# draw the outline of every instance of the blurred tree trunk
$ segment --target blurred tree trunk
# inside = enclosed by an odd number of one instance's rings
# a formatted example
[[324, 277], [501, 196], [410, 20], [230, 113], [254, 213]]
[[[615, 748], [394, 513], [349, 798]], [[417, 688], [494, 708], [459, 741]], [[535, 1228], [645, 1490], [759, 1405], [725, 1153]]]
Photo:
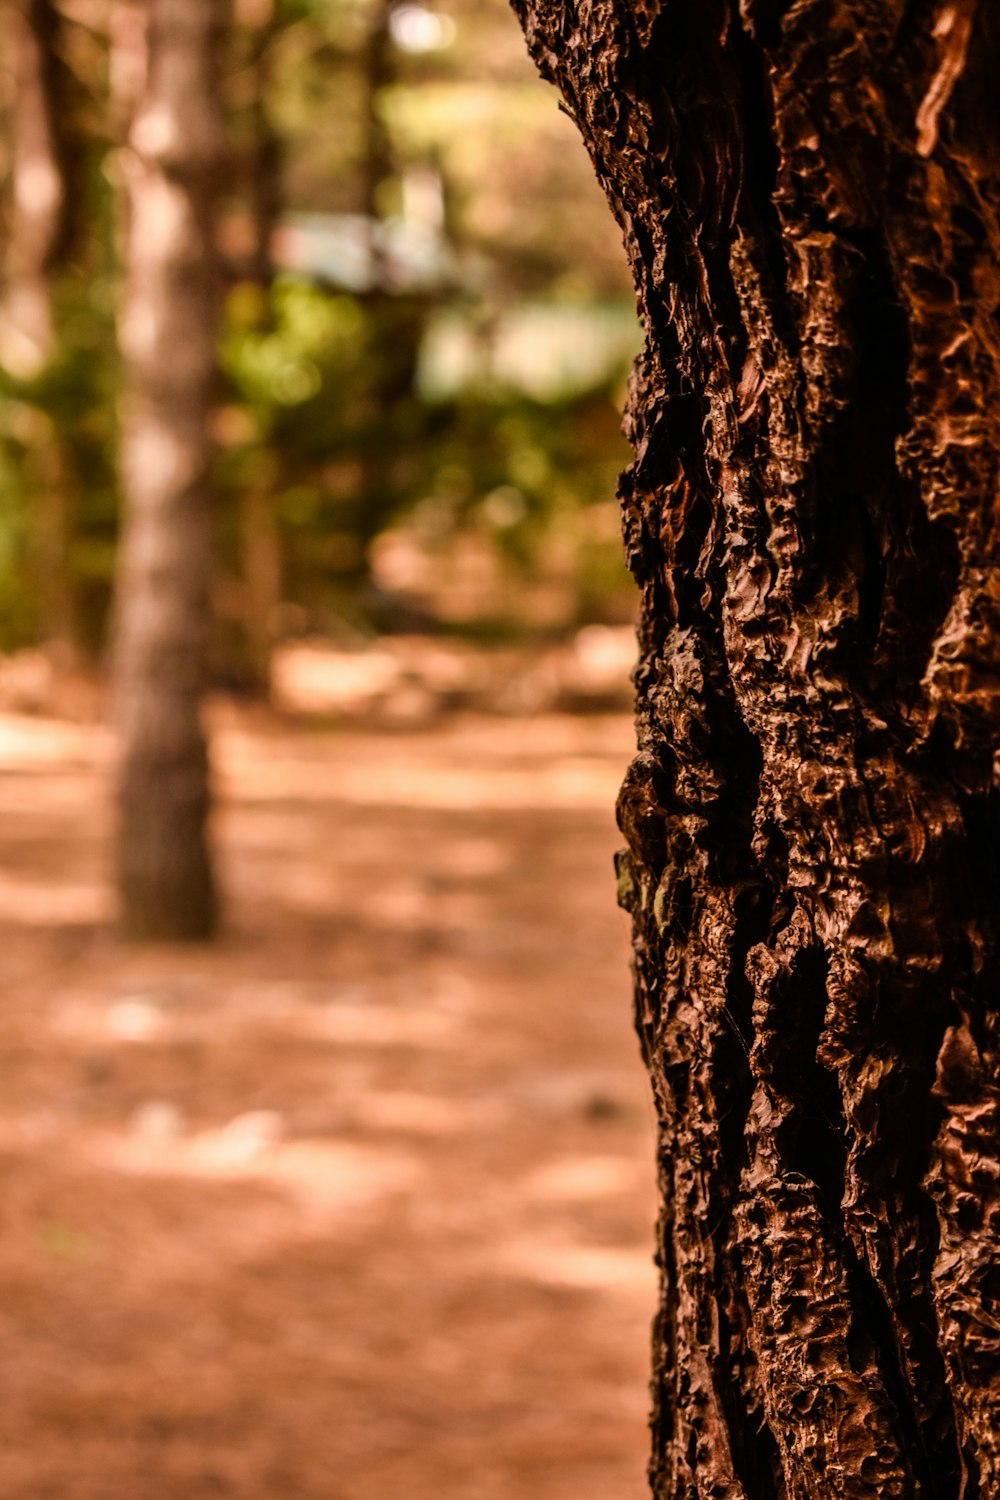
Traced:
[[10, 191], [5, 252], [2, 350], [4, 361], [15, 373], [30, 378], [45, 366], [53, 351], [54, 337], [50, 273], [64, 262], [75, 238], [77, 204], [73, 200], [77, 161], [71, 130], [71, 80], [60, 56], [61, 18], [53, 0], [8, 0], [4, 6], [5, 48], [13, 61], [10, 112]]
[[221, 289], [214, 238], [215, 209], [226, 174], [226, 136], [219, 100], [218, 66], [228, 21], [228, 0], [144, 0], [139, 12], [145, 21], [143, 67], [133, 81], [138, 91], [125, 159], [128, 193], [127, 284], [121, 321], [121, 343], [126, 365], [122, 465], [125, 511], [117, 597], [116, 692], [122, 747], [118, 865], [124, 932], [138, 938], [193, 939], [209, 935], [216, 923], [216, 894], [206, 833], [209, 794], [207, 748], [201, 715], [211, 631], [211, 447], [209, 432], [217, 375], [216, 336]]
[[356, 567], [345, 570], [344, 582], [360, 596], [371, 587], [370, 546], [383, 527], [391, 505], [393, 450], [386, 431], [393, 400], [412, 389], [414, 370], [407, 357], [406, 330], [399, 317], [399, 307], [391, 286], [392, 271], [385, 242], [386, 194], [396, 175], [393, 145], [384, 115], [386, 93], [395, 81], [396, 63], [390, 23], [396, 0], [375, 0], [370, 13], [361, 62], [363, 145], [359, 179], [361, 211], [367, 224], [369, 284], [365, 299], [369, 315], [373, 378], [363, 400], [357, 402], [359, 417], [358, 452], [359, 472], [358, 503], [352, 531], [358, 542]]
[[[82, 160], [75, 135], [73, 80], [61, 56], [63, 21], [53, 0], [8, 0], [2, 11], [11, 70], [8, 106], [10, 178], [2, 306], [0, 310], [0, 358], [11, 373], [27, 382], [39, 375], [54, 356], [57, 346], [53, 305], [53, 279], [72, 252], [77, 237], [82, 191], [79, 168]], [[48, 413], [35, 406], [32, 411], [34, 430], [29, 458], [37, 492], [31, 515], [35, 574], [39, 590], [42, 636], [69, 661], [80, 654], [80, 637], [71, 561], [76, 502], [74, 475], [62, 437]]]
[[[273, 6], [264, 6], [261, 14], [247, 23], [248, 53], [246, 72], [250, 80], [246, 190], [253, 236], [248, 276], [259, 286], [265, 318], [273, 279], [272, 240], [283, 207], [282, 178], [283, 154], [281, 140], [272, 122], [269, 107], [272, 73], [273, 46], [287, 23]], [[243, 624], [256, 684], [266, 692], [269, 688], [275, 617], [282, 598], [284, 557], [271, 464], [262, 462], [258, 480], [243, 496], [240, 519], [244, 606]]]
[[244, 626], [255, 686], [266, 693], [270, 683], [271, 656], [274, 644], [276, 613], [281, 603], [284, 569], [282, 538], [277, 515], [277, 497], [274, 485], [267, 483], [267, 472], [272, 466], [261, 460], [262, 481], [247, 488], [241, 502], [241, 540], [244, 604]]
[[247, 43], [246, 73], [249, 83], [248, 111], [250, 140], [247, 155], [247, 194], [253, 231], [250, 273], [262, 287], [268, 287], [273, 277], [271, 241], [284, 205], [282, 179], [284, 156], [282, 141], [272, 121], [270, 106], [271, 102], [274, 46], [288, 23], [272, 4], [264, 7], [261, 15], [245, 24]]
[[637, 1024], [656, 1093], [660, 1127], [662, 1301], [655, 1329], [652, 1488], [661, 1500], [1000, 1496], [1000, 951], [1000, 810], [992, 765], [1000, 728], [1000, 537], [994, 516], [1000, 475], [1000, 12], [985, 0], [936, 5], [875, 0], [514, 0], [537, 63], [565, 94], [624, 233], [647, 331], [626, 416], [636, 458], [620, 483], [627, 554], [642, 595], [637, 701], [639, 749], [621, 793], [620, 893], [634, 920]]
[[367, 220], [370, 235], [369, 252], [370, 271], [373, 285], [377, 288], [384, 283], [386, 272], [380, 228], [385, 215], [383, 194], [386, 185], [393, 178], [395, 165], [391, 141], [383, 113], [385, 93], [395, 80], [395, 64], [391, 31], [391, 18], [396, 0], [374, 0], [361, 59], [363, 149], [360, 174], [361, 210]]

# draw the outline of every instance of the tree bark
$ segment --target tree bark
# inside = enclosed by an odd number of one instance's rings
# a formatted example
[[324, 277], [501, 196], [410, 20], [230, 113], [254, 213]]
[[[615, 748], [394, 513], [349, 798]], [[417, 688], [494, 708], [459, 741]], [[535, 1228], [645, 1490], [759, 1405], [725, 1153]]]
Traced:
[[139, 92], [125, 159], [128, 192], [127, 281], [121, 324], [121, 342], [126, 365], [122, 460], [125, 511], [118, 593], [116, 690], [122, 749], [119, 801], [118, 871], [124, 931], [136, 938], [191, 939], [209, 936], [216, 922], [216, 894], [206, 834], [209, 793], [207, 747], [201, 716], [211, 625], [211, 447], [209, 425], [217, 378], [216, 336], [220, 289], [213, 225], [227, 157], [216, 70], [227, 23], [227, 0], [145, 0], [139, 11], [146, 21], [143, 72], [132, 79]]
[[1000, 1041], [997, 1006], [1000, 923], [1000, 826], [994, 763], [1000, 725], [1000, 544], [995, 517], [1000, 467], [1000, 13], [984, 0], [513, 0], [537, 63], [566, 97], [624, 233], [646, 330], [625, 420], [637, 456], [620, 481], [626, 551], [642, 597], [637, 696], [638, 749], [621, 794], [620, 898], [634, 916], [636, 1018], [659, 1113], [661, 1303], [654, 1334], [652, 1491], [660, 1498], [1000, 1497]]
[[52, 355], [54, 339], [50, 277], [53, 270], [65, 262], [76, 236], [79, 201], [79, 152], [73, 139], [71, 81], [59, 51], [63, 23], [53, 0], [6, 0], [2, 14], [13, 66], [10, 96], [10, 181], [4, 266], [5, 281], [0, 342], [4, 363], [17, 375], [29, 379], [40, 371]]
[[[251, 79], [248, 128], [249, 139], [244, 165], [246, 198], [252, 230], [252, 249], [245, 276], [259, 287], [264, 316], [270, 318], [270, 296], [274, 275], [272, 240], [284, 206], [283, 177], [284, 145], [270, 114], [274, 45], [288, 21], [272, 8], [245, 26], [248, 57], [245, 66]], [[273, 464], [268, 458], [242, 497], [240, 513], [243, 626], [254, 683], [267, 695], [270, 690], [272, 653], [275, 643], [275, 617], [281, 602], [285, 563]]]
[[[81, 149], [76, 126], [73, 80], [61, 56], [64, 24], [53, 0], [7, 0], [1, 11], [12, 66], [8, 101], [10, 166], [3, 296], [0, 306], [0, 357], [8, 371], [27, 382], [40, 375], [56, 353], [57, 341], [53, 309], [53, 278], [66, 266], [79, 238], [79, 216], [83, 194]], [[38, 486], [31, 514], [32, 548], [43, 638], [69, 664], [82, 654], [71, 558], [78, 499], [72, 465], [65, 441], [49, 413], [36, 405], [32, 412], [31, 467]]]

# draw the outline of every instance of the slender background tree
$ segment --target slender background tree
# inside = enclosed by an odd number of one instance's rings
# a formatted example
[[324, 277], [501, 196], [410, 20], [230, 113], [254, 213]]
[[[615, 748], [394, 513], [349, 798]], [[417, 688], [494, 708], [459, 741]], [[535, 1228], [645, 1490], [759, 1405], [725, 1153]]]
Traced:
[[642, 592], [641, 660], [637, 675], [639, 749], [621, 794], [620, 896], [634, 916], [637, 1022], [660, 1113], [662, 1301], [655, 1334], [652, 1488], [660, 1500], [1000, 1496], [1000, 1040], [997, 1009], [1000, 872], [994, 761], [1000, 727], [997, 493], [1000, 470], [1000, 110], [1000, 19], [989, 3], [905, 4], [900, 0], [514, 0], [535, 58], [578, 123], [625, 237], [647, 335], [627, 410], [635, 461], [620, 482], [628, 560]]
[[[25, 382], [43, 377], [59, 351], [54, 305], [58, 281], [81, 237], [81, 182], [83, 165], [76, 83], [63, 57], [64, 21], [53, 0], [8, 0], [1, 12], [13, 64], [9, 78], [10, 174], [2, 301], [0, 308], [0, 362]], [[32, 412], [32, 476], [36, 497], [31, 526], [34, 582], [40, 597], [41, 635], [67, 659], [78, 654], [79, 636], [71, 556], [77, 497], [73, 466], [66, 437], [50, 415], [36, 406]]]
[[148, 938], [202, 938], [215, 929], [217, 901], [206, 834], [209, 793], [207, 750], [201, 715], [211, 634], [211, 421], [218, 376], [217, 333], [221, 293], [214, 224], [229, 155], [217, 73], [228, 19], [227, 0], [143, 0], [128, 16], [136, 25], [125, 72], [135, 90], [132, 122], [123, 156], [128, 199], [125, 295], [119, 331], [126, 369], [122, 435], [122, 476], [125, 516], [119, 563], [115, 687], [122, 748], [119, 794], [118, 862], [123, 926], [130, 936]]

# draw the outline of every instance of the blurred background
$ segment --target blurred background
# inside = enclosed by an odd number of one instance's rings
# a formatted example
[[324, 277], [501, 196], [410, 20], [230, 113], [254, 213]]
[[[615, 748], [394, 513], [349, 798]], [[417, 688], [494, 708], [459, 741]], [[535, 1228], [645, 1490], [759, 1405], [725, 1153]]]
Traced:
[[[536, 76], [505, 0], [203, 0], [216, 16], [175, 93], [154, 49], [182, 59], [185, 0], [4, 0], [0, 87], [0, 924], [6, 959], [0, 979], [0, 1331], [9, 1375], [0, 1422], [0, 1479], [6, 1500], [233, 1498], [613, 1500], [644, 1491], [647, 1327], [653, 1312], [651, 1115], [630, 1024], [627, 921], [613, 904], [614, 798], [629, 755], [634, 599], [619, 540], [614, 478], [629, 456], [618, 429], [628, 367], [641, 342], [619, 236], [572, 123]], [[124, 559], [156, 504], [162, 525], [203, 498], [211, 623], [171, 642], [205, 641], [188, 696], [210, 748], [212, 812], [199, 827], [210, 847], [222, 914], [211, 943], [122, 942], [114, 828], [137, 814], [122, 797], [124, 661], [143, 671], [127, 620], [150, 621], [167, 586]], [[199, 280], [211, 381], [195, 438], [156, 408], [188, 346], [137, 356], [145, 323], [183, 329], [185, 281]], [[142, 420], [206, 455], [197, 485], [151, 500], [123, 455]], [[142, 206], [154, 174], [194, 226], [172, 263]], [[202, 107], [212, 153], [153, 147], [149, 122]], [[138, 816], [169, 803], [162, 744]]]

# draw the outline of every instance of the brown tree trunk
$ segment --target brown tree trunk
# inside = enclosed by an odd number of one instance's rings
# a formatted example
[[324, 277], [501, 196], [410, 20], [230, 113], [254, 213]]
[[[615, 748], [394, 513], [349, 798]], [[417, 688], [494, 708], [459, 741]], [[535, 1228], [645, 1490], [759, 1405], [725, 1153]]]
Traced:
[[50, 274], [65, 259], [74, 238], [77, 153], [73, 150], [68, 73], [58, 54], [62, 22], [53, 0], [7, 0], [0, 11], [12, 66], [10, 97], [10, 185], [4, 265], [4, 290], [0, 347], [5, 365], [18, 375], [30, 378], [51, 358], [54, 339]]
[[992, 766], [1000, 727], [1000, 542], [994, 517], [1000, 473], [1000, 12], [986, 0], [514, 0], [537, 62], [566, 96], [624, 232], [647, 331], [626, 418], [636, 457], [620, 483], [627, 554], [643, 596], [637, 691], [639, 748], [621, 795], [620, 895], [634, 917], [637, 1023], [659, 1106], [662, 1298], [655, 1330], [652, 1490], [660, 1498], [1000, 1497], [1000, 1034], [1000, 819]]
[[273, 83], [273, 48], [287, 23], [274, 9], [249, 27], [249, 53], [246, 69], [251, 81], [248, 107], [250, 140], [246, 165], [248, 202], [253, 231], [253, 248], [249, 275], [264, 288], [269, 287], [273, 278], [272, 239], [284, 207], [283, 180], [284, 150], [282, 140], [273, 122], [270, 108]]
[[244, 626], [255, 682], [266, 692], [270, 689], [271, 661], [275, 638], [275, 616], [281, 602], [284, 565], [282, 538], [278, 520], [275, 487], [267, 482], [269, 465], [261, 462], [264, 471], [259, 484], [248, 486], [242, 497], [240, 514], [244, 607]]
[[[0, 358], [11, 373], [28, 381], [41, 374], [57, 348], [53, 308], [53, 277], [64, 265], [76, 242], [82, 193], [80, 152], [75, 134], [73, 84], [60, 53], [64, 23], [53, 0], [8, 0], [0, 11], [11, 62], [9, 97], [10, 176], [2, 304], [0, 308]], [[33, 409], [30, 467], [38, 489], [31, 515], [34, 560], [44, 640], [59, 651], [67, 664], [80, 654], [79, 627], [70, 556], [77, 505], [73, 469], [62, 437], [47, 412]]]
[[[248, 57], [244, 68], [251, 81], [247, 108], [249, 137], [244, 165], [246, 198], [252, 230], [252, 248], [246, 276], [259, 287], [266, 318], [270, 316], [270, 295], [273, 279], [272, 240], [283, 210], [283, 143], [270, 115], [274, 45], [287, 22], [275, 9], [265, 9], [265, 13], [245, 22]], [[242, 614], [250, 665], [257, 686], [267, 695], [270, 689], [271, 659], [275, 641], [275, 618], [281, 602], [285, 562], [273, 465], [269, 455], [241, 499], [240, 530], [243, 595]]]
[[200, 715], [210, 637], [211, 505], [209, 424], [217, 377], [216, 333], [220, 290], [214, 242], [215, 205], [223, 182], [226, 153], [216, 68], [227, 25], [227, 0], [144, 0], [145, 60], [125, 161], [128, 188], [127, 285], [121, 323], [121, 342], [126, 364], [122, 467], [125, 512], [117, 603], [116, 692], [122, 747], [118, 857], [123, 927], [132, 937], [180, 939], [209, 936], [216, 922], [216, 896], [205, 829], [209, 803], [207, 745]]

